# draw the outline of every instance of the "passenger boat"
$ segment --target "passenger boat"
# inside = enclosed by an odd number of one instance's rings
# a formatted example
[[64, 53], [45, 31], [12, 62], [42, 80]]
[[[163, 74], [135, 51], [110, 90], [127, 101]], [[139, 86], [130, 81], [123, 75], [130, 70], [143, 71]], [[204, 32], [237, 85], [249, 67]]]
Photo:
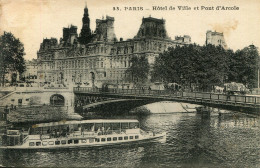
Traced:
[[4, 140], [5, 145], [0, 146], [0, 148], [5, 149], [44, 149], [67, 148], [86, 147], [101, 146], [119, 144], [126, 143], [152, 140], [156, 140], [166, 138], [166, 133], [156, 134], [152, 132], [146, 132], [141, 129], [137, 120], [83, 120], [81, 121], [65, 121], [46, 123], [37, 124], [32, 126], [28, 131], [24, 132], [17, 130], [7, 130], [7, 134], [5, 135]]

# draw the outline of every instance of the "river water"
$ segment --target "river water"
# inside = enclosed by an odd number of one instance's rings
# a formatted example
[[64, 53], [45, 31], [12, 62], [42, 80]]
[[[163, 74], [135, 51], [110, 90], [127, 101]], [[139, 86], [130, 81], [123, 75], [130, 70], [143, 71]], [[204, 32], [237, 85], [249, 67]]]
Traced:
[[206, 118], [202, 118], [199, 114], [193, 113], [179, 113], [181, 112], [170, 113], [152, 114], [143, 116], [137, 115], [126, 116], [126, 115], [115, 118], [135, 118], [139, 120], [143, 129], [148, 131], [161, 132], [167, 132], [166, 142], [157, 142], [142, 144], [107, 147], [100, 147], [80, 149], [41, 151], [0, 151], [0, 165], [9, 167], [13, 166], [26, 167], [77, 167], [200, 167], [260, 167], [260, 121], [259, 117], [246, 115], [241, 113], [227, 111], [220, 116], [216, 113], [212, 113], [210, 117]]

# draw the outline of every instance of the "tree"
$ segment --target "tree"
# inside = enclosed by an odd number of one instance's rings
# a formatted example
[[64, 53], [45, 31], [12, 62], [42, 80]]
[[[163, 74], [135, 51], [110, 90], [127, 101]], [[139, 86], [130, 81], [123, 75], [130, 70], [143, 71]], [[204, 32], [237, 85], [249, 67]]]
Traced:
[[187, 86], [191, 86], [191, 84], [195, 84], [204, 90], [210, 88], [215, 85], [220, 85], [224, 83], [224, 78], [227, 74], [228, 70], [228, 55], [226, 51], [221, 47], [212, 45], [202, 46], [202, 47], [194, 44], [183, 46], [182, 47], [178, 46], [174, 48], [170, 48], [165, 52], [161, 54], [156, 58], [154, 67], [152, 77], [154, 81], [159, 80], [166, 82], [175, 82]]
[[155, 81], [162, 81], [166, 83], [172, 82], [181, 83], [188, 83], [186, 84], [195, 83], [196, 81], [196, 73], [198, 69], [199, 71], [200, 55], [200, 51], [198, 46], [196, 45], [188, 45], [183, 47], [177, 46], [174, 48], [168, 48], [168, 50], [161, 54], [156, 58], [154, 66], [152, 73], [152, 80]]
[[254, 45], [250, 45], [250, 46], [243, 48], [245, 49], [239, 50], [235, 53], [234, 60], [233, 70], [236, 76], [235, 80], [240, 83], [242, 83], [250, 88], [254, 88], [257, 87], [258, 76], [259, 62], [259, 54], [257, 49]]
[[226, 77], [228, 73], [228, 61], [226, 52], [221, 46], [207, 45], [202, 47], [201, 48], [201, 56], [200, 64], [203, 75], [198, 75], [199, 82], [201, 89], [210, 89], [214, 86], [218, 85], [223, 85], [225, 79], [225, 75]]
[[149, 67], [148, 59], [144, 56], [136, 57], [138, 56], [133, 56], [130, 61], [131, 62], [131, 66], [127, 69], [126, 73], [131, 75], [131, 81], [132, 81], [137, 84], [138, 82], [138, 84], [146, 82], [146, 81], [148, 78], [150, 66]]
[[22, 43], [21, 43], [19, 39], [15, 38], [13, 34], [9, 32], [3, 32], [5, 33], [1, 36], [0, 37], [0, 57], [1, 67], [0, 73], [3, 86], [4, 85], [6, 78], [5, 80], [5, 75], [8, 73], [12, 73], [12, 76], [14, 76], [13, 74], [17, 75], [17, 73], [21, 74], [22, 73], [25, 71], [25, 61], [23, 56], [25, 55], [24, 51], [24, 47]]

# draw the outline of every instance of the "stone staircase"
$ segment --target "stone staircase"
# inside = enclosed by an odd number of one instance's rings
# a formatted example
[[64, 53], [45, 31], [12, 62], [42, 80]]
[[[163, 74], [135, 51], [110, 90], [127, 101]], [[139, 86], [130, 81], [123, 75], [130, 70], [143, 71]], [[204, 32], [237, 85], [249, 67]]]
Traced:
[[4, 94], [0, 94], [3, 96], [0, 96], [0, 100], [6, 99], [5, 98], [10, 96], [11, 95], [15, 93], [15, 91], [11, 91], [13, 92], [5, 92]]

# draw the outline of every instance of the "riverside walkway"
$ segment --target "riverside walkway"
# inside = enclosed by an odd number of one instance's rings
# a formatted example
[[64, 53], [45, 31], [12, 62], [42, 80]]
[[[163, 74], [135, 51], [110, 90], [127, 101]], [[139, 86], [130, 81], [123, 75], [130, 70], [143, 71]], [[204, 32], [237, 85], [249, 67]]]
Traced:
[[80, 87], [75, 87], [73, 90], [75, 94], [92, 94], [99, 96], [104, 96], [123, 99], [121, 98], [130, 99], [136, 98], [141, 99], [152, 99], [160, 101], [169, 101], [184, 102], [203, 105], [221, 108], [240, 111], [245, 112], [251, 112], [259, 114], [260, 110], [260, 97], [256, 96], [244, 95], [229, 95], [216, 93], [196, 92], [174, 92], [167, 90], [161, 90], [127, 89], [107, 89]]

